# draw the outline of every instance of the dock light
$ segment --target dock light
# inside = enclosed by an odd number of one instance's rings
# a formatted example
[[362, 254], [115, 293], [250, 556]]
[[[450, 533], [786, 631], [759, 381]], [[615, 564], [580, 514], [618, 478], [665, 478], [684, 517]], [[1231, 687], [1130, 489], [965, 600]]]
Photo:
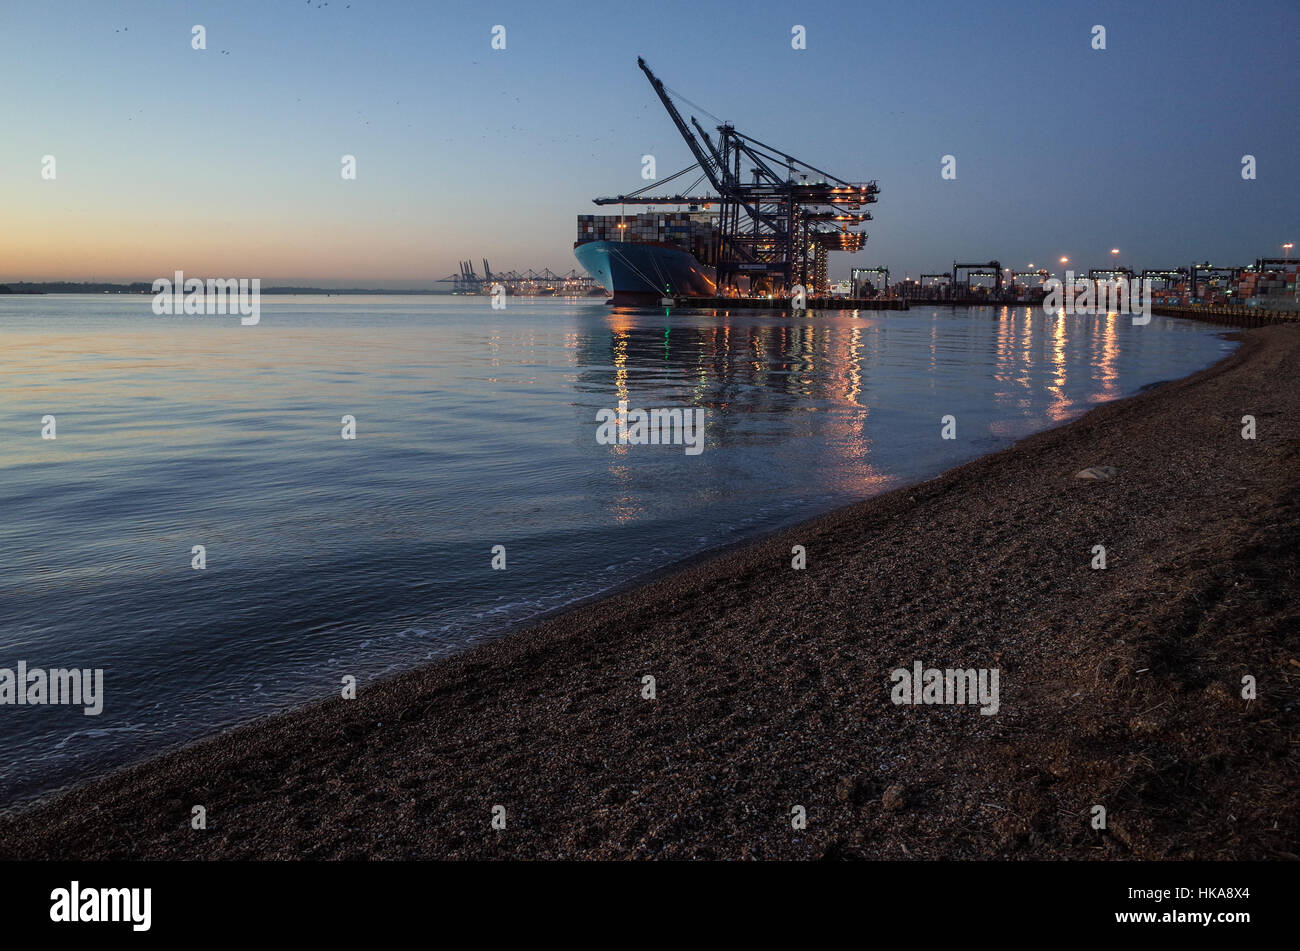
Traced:
[[1289, 259], [1289, 251], [1293, 248], [1293, 243], [1289, 242], [1282, 245], [1284, 252], [1284, 261]]

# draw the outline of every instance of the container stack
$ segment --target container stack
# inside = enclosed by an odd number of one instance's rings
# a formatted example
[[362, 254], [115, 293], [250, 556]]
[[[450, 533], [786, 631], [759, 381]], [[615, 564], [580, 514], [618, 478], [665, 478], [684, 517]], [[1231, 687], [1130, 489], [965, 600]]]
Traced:
[[1297, 286], [1300, 281], [1300, 265], [1288, 265], [1279, 268], [1275, 267], [1261, 271], [1254, 270], [1243, 272], [1237, 285], [1235, 297], [1249, 306], [1261, 306], [1276, 309], [1288, 309], [1300, 302], [1297, 298]]
[[711, 214], [698, 212], [659, 212], [630, 215], [578, 215], [576, 243], [591, 241], [626, 241], [675, 245], [693, 254], [702, 261], [709, 260], [716, 245], [716, 226]]

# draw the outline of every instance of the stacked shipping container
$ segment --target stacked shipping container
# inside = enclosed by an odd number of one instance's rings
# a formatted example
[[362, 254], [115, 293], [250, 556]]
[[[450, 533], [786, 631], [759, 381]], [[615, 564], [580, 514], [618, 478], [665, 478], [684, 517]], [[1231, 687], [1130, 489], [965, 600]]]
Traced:
[[1300, 278], [1300, 266], [1292, 266], [1288, 268], [1267, 270], [1263, 272], [1253, 271], [1243, 273], [1236, 289], [1235, 298], [1251, 305], [1273, 305], [1296, 302], [1298, 278]]
[[674, 245], [690, 253], [703, 263], [712, 265], [716, 262], [717, 232], [715, 216], [706, 212], [664, 212], [629, 215], [578, 215], [576, 245], [589, 241], [625, 241]]

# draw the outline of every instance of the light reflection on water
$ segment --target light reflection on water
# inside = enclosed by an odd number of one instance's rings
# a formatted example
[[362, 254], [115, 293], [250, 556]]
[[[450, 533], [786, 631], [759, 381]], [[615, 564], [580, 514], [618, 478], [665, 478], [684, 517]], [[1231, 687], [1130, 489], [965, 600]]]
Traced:
[[[1230, 348], [1211, 328], [1156, 317], [1143, 328], [1122, 317], [1052, 317], [1025, 308], [784, 315], [752, 312], [612, 311], [600, 301], [510, 301], [506, 311], [492, 311], [486, 298], [338, 297], [263, 298], [261, 325], [243, 328], [234, 317], [153, 317], [147, 296], [0, 298], [0, 667], [98, 666], [105, 669], [106, 711], [96, 719], [65, 708], [2, 707], [7, 755], [0, 763], [0, 805], [262, 713], [334, 692], [345, 673], [365, 680], [457, 651], [520, 621], [698, 552], [939, 472], [1144, 386], [1207, 366]], [[671, 446], [605, 446], [595, 443], [595, 413], [622, 400], [634, 408], [703, 407], [707, 412], [705, 451], [697, 457]], [[508, 547], [508, 571], [489, 570], [494, 544]], [[38, 438], [44, 414], [58, 417], [58, 440]], [[940, 440], [940, 417], [957, 416], [957, 440]], [[357, 417], [357, 441], [339, 439], [343, 414]], [[189, 569], [194, 544], [207, 546], [207, 570]]]

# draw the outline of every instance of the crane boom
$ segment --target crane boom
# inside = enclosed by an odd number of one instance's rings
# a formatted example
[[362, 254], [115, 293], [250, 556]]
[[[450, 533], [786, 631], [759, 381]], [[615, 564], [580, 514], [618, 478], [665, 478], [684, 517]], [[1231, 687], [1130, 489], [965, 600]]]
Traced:
[[662, 81], [655, 76], [642, 57], [637, 58], [638, 65], [645, 74], [695, 158], [700, 167], [709, 178], [711, 185], [721, 193], [722, 186], [712, 168], [709, 155], [704, 151], [669, 97]]

